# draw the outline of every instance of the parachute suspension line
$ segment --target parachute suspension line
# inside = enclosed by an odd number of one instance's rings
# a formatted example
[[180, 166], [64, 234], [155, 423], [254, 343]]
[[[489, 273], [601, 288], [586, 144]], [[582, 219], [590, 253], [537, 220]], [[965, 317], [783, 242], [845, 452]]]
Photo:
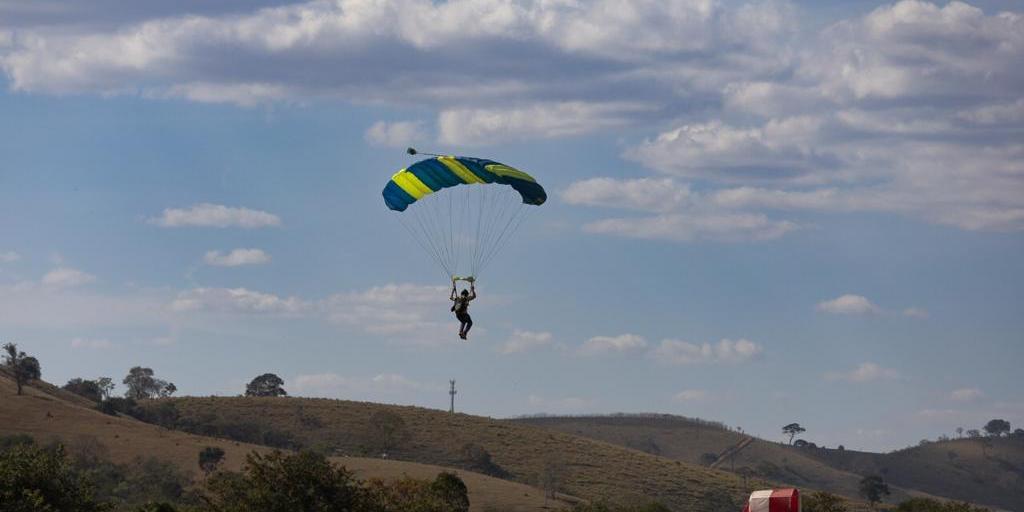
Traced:
[[489, 247], [489, 251], [484, 257], [479, 264], [481, 268], [487, 265], [509, 242], [522, 224], [525, 218], [529, 216], [529, 210], [525, 204], [520, 203], [513, 213], [509, 216], [495, 242]]
[[[499, 239], [500, 231], [511, 219], [508, 212], [513, 209], [516, 204], [523, 204], [515, 200], [506, 200], [497, 201], [498, 205], [494, 213], [489, 219], [489, 223], [485, 231], [485, 238], [481, 245], [483, 253], [480, 258], [475, 264], [482, 269], [484, 259], [489, 259], [492, 249]], [[511, 192], [508, 190], [503, 190], [503, 192]]]
[[435, 250], [432, 249], [432, 244], [425, 243], [422, 239], [422, 233], [415, 230], [412, 225], [399, 216], [399, 221], [403, 227], [410, 235], [418, 245], [436, 261], [442, 270], [449, 278], [452, 275], [446, 264]]

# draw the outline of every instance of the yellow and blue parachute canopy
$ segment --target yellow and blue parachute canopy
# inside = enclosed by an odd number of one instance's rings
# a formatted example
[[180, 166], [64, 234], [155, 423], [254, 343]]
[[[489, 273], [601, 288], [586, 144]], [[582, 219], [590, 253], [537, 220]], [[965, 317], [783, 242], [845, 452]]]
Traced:
[[385, 187], [382, 193], [385, 203], [389, 209], [401, 212], [406, 210], [411, 204], [424, 197], [446, 188], [472, 184], [498, 184], [511, 186], [521, 195], [523, 203], [529, 205], [542, 205], [547, 199], [545, 190], [532, 176], [514, 168], [491, 160], [469, 157], [440, 156], [420, 161], [394, 174]]

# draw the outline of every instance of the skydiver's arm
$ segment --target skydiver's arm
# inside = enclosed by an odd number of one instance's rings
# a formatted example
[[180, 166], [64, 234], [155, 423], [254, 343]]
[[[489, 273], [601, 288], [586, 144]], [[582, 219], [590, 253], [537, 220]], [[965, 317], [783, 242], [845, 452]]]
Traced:
[[469, 297], [468, 296], [468, 300], [472, 300], [476, 298], [477, 296], [476, 292], [475, 291], [475, 284], [471, 283], [470, 287], [471, 293]]
[[455, 284], [453, 280], [453, 285], [450, 297], [450, 300], [455, 301], [456, 299], [456, 293], [457, 289]]

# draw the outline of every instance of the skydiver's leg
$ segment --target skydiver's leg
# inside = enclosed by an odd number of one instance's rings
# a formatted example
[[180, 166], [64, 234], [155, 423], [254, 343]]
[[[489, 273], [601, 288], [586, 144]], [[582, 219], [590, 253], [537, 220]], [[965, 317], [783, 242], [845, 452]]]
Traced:
[[471, 328], [473, 324], [471, 317], [467, 314], [464, 320], [465, 320], [463, 332], [463, 335], [467, 335]]

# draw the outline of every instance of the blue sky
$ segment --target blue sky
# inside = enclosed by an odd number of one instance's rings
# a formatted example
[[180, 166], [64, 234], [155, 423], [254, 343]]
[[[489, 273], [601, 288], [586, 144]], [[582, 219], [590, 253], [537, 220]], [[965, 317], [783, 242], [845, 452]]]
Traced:
[[[17, 342], [42, 362], [44, 378], [59, 384], [73, 377], [122, 376], [134, 365], [150, 366], [186, 394], [239, 394], [249, 379], [268, 370], [282, 376], [290, 393], [446, 408], [448, 378], [459, 380], [459, 410], [500, 417], [532, 413], [668, 412], [717, 420], [775, 440], [782, 425], [798, 420], [818, 444], [887, 451], [999, 417], [1024, 427], [1021, 399], [1024, 190], [1024, 13], [1015, 2], [927, 3], [732, 1], [615, 2], [360, 0], [329, 2], [94, 2], [0, 2], [0, 339]], [[469, 344], [458, 340], [443, 276], [383, 205], [380, 192], [392, 172], [412, 163], [405, 146], [499, 160], [534, 174], [550, 194], [482, 277]]]

